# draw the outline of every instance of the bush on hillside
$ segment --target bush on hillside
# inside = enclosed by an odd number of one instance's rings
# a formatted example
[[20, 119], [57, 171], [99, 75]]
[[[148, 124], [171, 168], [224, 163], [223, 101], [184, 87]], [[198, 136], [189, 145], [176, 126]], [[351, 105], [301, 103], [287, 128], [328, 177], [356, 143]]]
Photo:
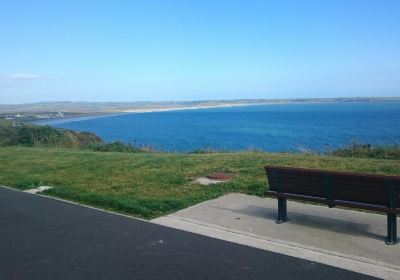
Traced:
[[396, 145], [392, 146], [375, 146], [368, 144], [353, 143], [347, 147], [341, 148], [329, 152], [326, 154], [335, 156], [346, 157], [371, 158], [386, 159], [400, 159], [400, 146]]
[[114, 142], [108, 143], [101, 143], [91, 144], [86, 147], [87, 148], [91, 150], [102, 152], [124, 152], [135, 153], [143, 152], [147, 151], [141, 147], [138, 147], [134, 145], [130, 144], [126, 144], [122, 142], [118, 141]]
[[49, 126], [41, 126], [30, 124], [1, 121], [0, 124], [0, 146], [10, 146], [14, 145], [31, 146], [45, 146], [68, 147], [84, 147], [90, 144], [100, 143], [102, 140], [94, 134], [85, 132], [78, 132], [68, 131], [61, 129], [56, 129]]

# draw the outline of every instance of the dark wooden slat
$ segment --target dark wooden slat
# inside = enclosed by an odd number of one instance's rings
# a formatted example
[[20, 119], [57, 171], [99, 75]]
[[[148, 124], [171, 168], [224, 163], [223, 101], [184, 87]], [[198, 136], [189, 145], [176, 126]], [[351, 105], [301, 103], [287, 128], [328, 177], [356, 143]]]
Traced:
[[341, 175], [348, 175], [356, 177], [367, 178], [365, 177], [372, 178], [391, 179], [400, 182], [400, 177], [398, 176], [379, 175], [371, 174], [355, 173], [347, 172], [343, 172], [324, 170], [313, 169], [301, 168], [297, 168], [267, 165], [265, 169], [285, 171], [300, 172], [308, 173], [311, 174], [316, 173], [314, 174], [319, 174], [323, 173]]
[[[343, 194], [347, 192], [352, 193], [356, 192], [362, 196], [369, 197], [377, 197], [386, 198], [386, 188], [378, 188], [358, 186], [344, 185], [339, 185], [334, 181], [330, 184], [332, 185], [333, 193], [339, 193]], [[283, 189], [294, 191], [297, 190], [297, 192], [305, 191], [309, 192], [310, 191], [314, 191], [317, 193], [323, 193], [323, 183], [318, 184], [314, 182], [303, 182], [287, 181], [282, 180], [283, 184]], [[270, 184], [270, 190], [276, 190], [275, 186]]]
[[[386, 201], [386, 188], [374, 188], [373, 186], [369, 186], [365, 187], [361, 185], [357, 186], [347, 185], [339, 185], [336, 180], [332, 179], [331, 186], [332, 184], [332, 192], [334, 196], [338, 195], [343, 196], [348, 192], [352, 197], [354, 194], [358, 193], [359, 197], [362, 198], [368, 199], [372, 197], [380, 201]], [[307, 194], [314, 193], [317, 197], [325, 194], [323, 186], [323, 180], [314, 181], [300, 180], [299, 181], [293, 180], [289, 180], [286, 178], [282, 178], [281, 182], [284, 191], [289, 192], [294, 192], [298, 194]], [[269, 185], [271, 190], [277, 190], [273, 183]]]
[[356, 191], [342, 191], [334, 190], [333, 195], [335, 199], [342, 200], [346, 200], [370, 204], [379, 204], [377, 205], [387, 206], [388, 204], [387, 200], [386, 195], [376, 196], [360, 193]]
[[[371, 179], [367, 173], [365, 177], [358, 177], [330, 174], [325, 171], [323, 173], [319, 173], [313, 172], [313, 175], [311, 176], [307, 173], [301, 173], [300, 171], [296, 173], [289, 173], [279, 171], [279, 175], [282, 181], [291, 182], [297, 182], [295, 183], [306, 182], [312, 184], [323, 180], [323, 176], [327, 174], [331, 176], [333, 184], [338, 185], [345, 185], [350, 186], [353, 188], [358, 186], [364, 190], [372, 190], [386, 189], [386, 183], [387, 179], [378, 178], [372, 177]], [[272, 185], [276, 183], [273, 176], [271, 176], [271, 172], [267, 172], [268, 176], [268, 180]], [[398, 188], [400, 187], [400, 177], [395, 177], [399, 179], [394, 181], [394, 186]]]
[[[386, 190], [386, 182], [382, 180], [383, 181], [371, 181], [365, 180], [361, 181], [351, 180], [344, 180], [341, 178], [337, 178], [333, 176], [331, 179], [332, 188], [349, 189], [356, 190], [364, 193], [369, 193], [372, 195], [380, 195], [385, 194]], [[305, 187], [306, 185], [316, 187], [322, 187], [324, 183], [324, 179], [322, 177], [318, 178], [304, 176], [304, 177], [299, 176], [295, 177], [283, 175], [282, 173], [281, 177], [281, 181], [284, 186], [286, 184], [297, 185], [300, 187]], [[270, 183], [274, 186], [274, 179]]]
[[[370, 205], [369, 204], [357, 203], [348, 201], [338, 200], [334, 200], [335, 205], [348, 207], [368, 210], [389, 213], [394, 213], [399, 214], [400, 212], [400, 208], [397, 208], [391, 209], [384, 206]], [[279, 193], [272, 191], [268, 191], [264, 193], [269, 196], [279, 197], [284, 198], [289, 198], [308, 201], [321, 203], [326, 204], [329, 202], [325, 199], [317, 197], [299, 195], [287, 193]]]
[[334, 176], [332, 178], [336, 185], [343, 185], [355, 187], [356, 186], [360, 186], [364, 188], [385, 189], [386, 187], [385, 182], [386, 184], [385, 180], [375, 180], [374, 178], [370, 179], [366, 178], [362, 180], [357, 178], [352, 178], [348, 177], [346, 178]]
[[[356, 191], [362, 193], [366, 193], [370, 195], [375, 195], [379, 196], [381, 195], [385, 195], [386, 191], [386, 187], [377, 186], [377, 187], [370, 185], [371, 186], [357, 185], [342, 184], [338, 183], [334, 178], [331, 180], [331, 184], [334, 190], [347, 191]], [[298, 188], [308, 188], [306, 187], [318, 189], [319, 188], [323, 188], [323, 181], [320, 182], [312, 181], [309, 182], [301, 180], [303, 181], [287, 180], [281, 180], [283, 181], [285, 185], [289, 184], [293, 186], [293, 187], [298, 186]]]
[[[334, 199], [344, 200], [345, 199], [361, 203], [378, 204], [378, 205], [387, 206], [387, 200], [385, 195], [376, 196], [365, 193], [360, 193], [356, 191], [350, 192], [352, 191], [341, 191], [333, 190], [332, 195]], [[309, 188], [298, 188], [296, 187], [292, 188], [286, 185], [284, 186], [284, 192], [289, 193], [318, 197], [322, 198], [326, 198], [326, 194], [322, 188], [320, 188], [317, 190]], [[276, 191], [274, 188], [270, 188], [271, 191]]]
[[[349, 185], [355, 186], [353, 185], [361, 185], [366, 187], [379, 188], [377, 187], [385, 188], [385, 181], [387, 181], [383, 179], [369, 178], [368, 177], [364, 178], [347, 176], [339, 176], [332, 174], [334, 175], [330, 175], [332, 181], [338, 184]], [[292, 173], [278, 172], [280, 178], [287, 181], [304, 181], [308, 182], [315, 181], [315, 182], [323, 180], [325, 174], [319, 173], [321, 174], [313, 174], [312, 176], [309, 174], [296, 173], [296, 174]], [[271, 173], [269, 171], [267, 174], [270, 182], [274, 182], [275, 180]]]
[[[303, 177], [298, 177], [300, 176], [295, 177], [282, 175], [279, 175], [281, 180], [281, 183], [289, 183], [303, 185], [319, 185], [323, 183], [323, 178]], [[275, 179], [269, 177], [268, 175], [268, 180], [270, 184], [276, 184]]]

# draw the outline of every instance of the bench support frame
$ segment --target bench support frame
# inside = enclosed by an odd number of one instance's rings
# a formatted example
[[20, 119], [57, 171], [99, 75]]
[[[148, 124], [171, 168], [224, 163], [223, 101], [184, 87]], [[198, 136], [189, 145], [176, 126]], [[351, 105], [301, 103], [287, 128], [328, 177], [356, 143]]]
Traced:
[[[385, 244], [392, 245], [399, 243], [397, 236], [397, 215], [400, 214], [400, 176], [394, 176], [374, 175], [342, 172], [328, 171], [312, 169], [296, 168], [273, 166], [265, 166], [267, 176], [267, 180], [272, 181], [272, 189], [264, 193], [278, 198], [278, 215], [276, 223], [280, 224], [288, 221], [287, 208], [287, 199], [293, 199], [317, 202], [327, 204], [330, 208], [338, 206], [382, 212], [387, 213], [387, 235], [385, 240]], [[356, 188], [355, 190], [350, 189], [353, 193], [346, 200], [346, 196], [341, 195], [339, 199], [335, 197], [334, 187], [337, 182], [334, 176], [344, 176], [346, 183], [351, 187], [355, 179], [357, 184], [354, 184], [359, 188], [363, 181], [371, 179], [375, 183], [372, 185], [378, 188], [386, 187], [386, 197], [382, 190], [377, 192], [378, 198], [376, 201], [355, 197], [354, 192], [360, 190]], [[315, 179], [322, 180], [316, 183], [311, 187], [306, 184], [310, 176]], [[295, 187], [305, 187], [308, 192], [294, 191]], [[290, 186], [285, 192], [285, 186]], [[339, 180], [343, 185], [344, 183]]]
[[[396, 244], [397, 242], [397, 214], [395, 213], [387, 213], [387, 233], [386, 244], [391, 245]], [[388, 208], [393, 209], [396, 207], [397, 203], [397, 199], [396, 199], [398, 196], [397, 189], [395, 189], [393, 180], [386, 180], [385, 185], [386, 183], [387, 192]]]
[[388, 213], [387, 216], [387, 236], [386, 241], [385, 243], [389, 245], [393, 245], [398, 243], [397, 236], [397, 217], [396, 213]]
[[[350, 203], [343, 201], [334, 201], [336, 205], [339, 205], [347, 207], [363, 209], [381, 212], [386, 212], [387, 216], [387, 235], [385, 241], [386, 245], [394, 245], [399, 243], [399, 239], [397, 237], [397, 216], [398, 212], [393, 209], [388, 208], [384, 207], [379, 207], [354, 203]], [[300, 195], [288, 194], [280, 194], [274, 191], [269, 191], [265, 194], [276, 197], [278, 201], [278, 218], [276, 221], [277, 224], [285, 223], [289, 220], [287, 214], [287, 198], [300, 199], [327, 204], [326, 199], [320, 198], [316, 198], [308, 197]], [[386, 210], [394, 210], [391, 212]]]
[[278, 198], [278, 218], [276, 221], [277, 225], [278, 224], [284, 223], [288, 221], [287, 212], [287, 199], [285, 198]]

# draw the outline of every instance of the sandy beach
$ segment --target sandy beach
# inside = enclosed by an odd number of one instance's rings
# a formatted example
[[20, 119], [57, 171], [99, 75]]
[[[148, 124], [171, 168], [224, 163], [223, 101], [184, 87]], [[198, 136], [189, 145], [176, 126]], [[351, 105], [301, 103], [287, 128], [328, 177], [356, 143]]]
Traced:
[[31, 122], [39, 125], [54, 124], [61, 123], [69, 121], [79, 121], [84, 120], [104, 117], [109, 116], [115, 116], [132, 113], [148, 113], [165, 112], [172, 111], [195, 110], [205, 109], [220, 108], [225, 108], [236, 107], [251, 106], [271, 104], [277, 104], [275, 103], [262, 103], [252, 104], [244, 103], [242, 104], [228, 104], [196, 106], [188, 106], [153, 108], [141, 108], [125, 109], [109, 111], [104, 112], [88, 113], [83, 113], [78, 115], [72, 116], [68, 116], [63, 118], [55, 119], [44, 119], [33, 121]]
[[265, 105], [274, 104], [278, 104], [276, 103], [256, 103], [252, 104], [246, 103], [242, 103], [240, 104], [224, 104], [214, 105], [192, 106], [183, 106], [175, 107], [155, 108], [133, 109], [122, 110], [121, 112], [128, 113], [139, 113], [160, 112], [173, 111], [186, 110], [195, 110], [202, 109], [223, 108], [237, 107], [250, 106]]

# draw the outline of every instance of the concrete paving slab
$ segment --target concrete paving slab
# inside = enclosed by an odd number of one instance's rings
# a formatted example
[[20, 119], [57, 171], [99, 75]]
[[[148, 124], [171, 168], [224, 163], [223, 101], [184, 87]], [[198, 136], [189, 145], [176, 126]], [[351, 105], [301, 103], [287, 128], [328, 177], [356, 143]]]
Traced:
[[283, 224], [276, 224], [277, 206], [276, 199], [255, 197], [242, 194], [230, 194], [223, 197], [196, 205], [168, 216], [152, 220], [156, 223], [251, 246], [323, 263], [370, 275], [387, 279], [400, 279], [400, 244], [390, 246], [385, 244], [386, 228], [386, 216], [382, 215], [335, 208], [331, 209], [325, 207], [288, 201], [288, 213], [290, 221]]

